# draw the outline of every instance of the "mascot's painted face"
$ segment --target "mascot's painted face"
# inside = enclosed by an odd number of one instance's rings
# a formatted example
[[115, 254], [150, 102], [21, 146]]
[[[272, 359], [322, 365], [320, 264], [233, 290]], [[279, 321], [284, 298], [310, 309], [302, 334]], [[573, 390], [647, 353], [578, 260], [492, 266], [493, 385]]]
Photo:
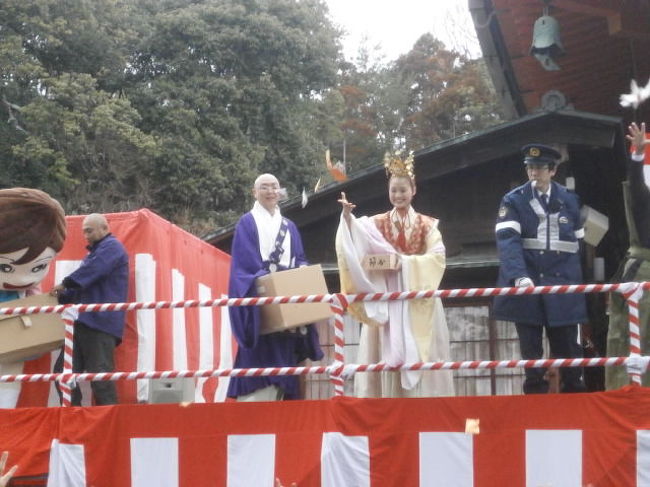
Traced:
[[45, 192], [30, 188], [9, 188], [0, 190], [0, 292], [6, 293], [13, 292], [22, 297], [23, 292], [37, 287], [46, 276], [50, 265], [56, 254], [62, 249], [66, 235], [66, 224], [64, 211], [60, 204]]
[[49, 269], [50, 264], [56, 255], [56, 251], [50, 247], [46, 247], [44, 251], [33, 260], [22, 264], [16, 264], [16, 261], [26, 254], [27, 248], [10, 253], [0, 254], [0, 290], [9, 291], [24, 291], [36, 287], [45, 277]]

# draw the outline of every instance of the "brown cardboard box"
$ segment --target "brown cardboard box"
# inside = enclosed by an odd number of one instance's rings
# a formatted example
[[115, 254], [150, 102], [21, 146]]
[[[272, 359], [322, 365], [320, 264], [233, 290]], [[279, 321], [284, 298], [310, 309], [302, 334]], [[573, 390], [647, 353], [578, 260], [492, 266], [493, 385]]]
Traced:
[[587, 205], [583, 205], [581, 212], [581, 216], [584, 222], [583, 226], [585, 234], [584, 237], [584, 241], [594, 247], [598, 245], [609, 228], [609, 220], [607, 216], [590, 207]]
[[393, 270], [397, 269], [398, 263], [398, 258], [397, 254], [371, 254], [364, 256], [362, 262], [362, 268], [367, 271], [386, 270]]
[[[327, 294], [328, 291], [323, 273], [320, 265], [313, 265], [272, 273], [259, 277], [256, 282], [258, 295], [263, 297], [274, 296], [283, 296]], [[266, 334], [291, 329], [303, 325], [329, 318], [332, 314], [329, 303], [322, 303], [278, 304], [261, 306], [261, 333]]]
[[[63, 346], [64, 336], [64, 323], [59, 314], [49, 313], [45, 314], [15, 315], [0, 315], [0, 363], [15, 362], [33, 358]], [[0, 303], [0, 307], [5, 308], [24, 306], [51, 306], [58, 305], [57, 299], [47, 294], [42, 294]]]

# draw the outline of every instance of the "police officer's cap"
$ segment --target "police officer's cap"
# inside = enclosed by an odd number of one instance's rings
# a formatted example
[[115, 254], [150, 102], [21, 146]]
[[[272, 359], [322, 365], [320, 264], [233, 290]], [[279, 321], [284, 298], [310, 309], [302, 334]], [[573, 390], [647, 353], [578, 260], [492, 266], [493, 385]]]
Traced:
[[561, 159], [561, 155], [558, 151], [551, 147], [543, 144], [529, 144], [521, 148], [524, 158], [524, 163], [527, 165], [547, 165], [551, 168], [558, 164], [559, 160]]

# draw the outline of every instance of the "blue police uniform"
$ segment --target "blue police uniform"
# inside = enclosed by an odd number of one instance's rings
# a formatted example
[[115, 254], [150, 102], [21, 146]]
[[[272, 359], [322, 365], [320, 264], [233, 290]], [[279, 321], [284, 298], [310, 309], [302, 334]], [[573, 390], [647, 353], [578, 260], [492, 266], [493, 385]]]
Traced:
[[[500, 267], [497, 285], [501, 287], [516, 286], [519, 279], [528, 277], [536, 286], [571, 284], [582, 283], [582, 276], [578, 241], [585, 235], [580, 220], [580, 205], [578, 196], [553, 181], [550, 185], [550, 199], [545, 201], [531, 181], [505, 194], [499, 209], [496, 227], [496, 236], [500, 262]], [[560, 358], [582, 357], [582, 349], [577, 341], [577, 324], [587, 321], [586, 301], [583, 294], [545, 294], [521, 296], [501, 296], [495, 298], [492, 313], [493, 318], [515, 322], [519, 338], [522, 357], [526, 359], [540, 359], [543, 353], [542, 344], [543, 329], [546, 328], [553, 356]], [[553, 166], [560, 155], [552, 148], [538, 144], [524, 147], [525, 162], [529, 164]], [[544, 378], [544, 369], [525, 369], [526, 379], [524, 386], [524, 393], [543, 393], [548, 391], [548, 384]], [[567, 392], [584, 391], [580, 368], [562, 368], [561, 372], [563, 381], [562, 390]]]

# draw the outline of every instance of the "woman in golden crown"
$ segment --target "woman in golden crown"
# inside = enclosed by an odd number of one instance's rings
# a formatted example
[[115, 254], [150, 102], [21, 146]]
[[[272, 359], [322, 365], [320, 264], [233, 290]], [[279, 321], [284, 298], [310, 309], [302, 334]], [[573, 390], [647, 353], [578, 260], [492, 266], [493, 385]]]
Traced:
[[[390, 211], [369, 217], [355, 218], [352, 214], [355, 205], [347, 200], [345, 193], [341, 193], [342, 214], [336, 238], [337, 256], [343, 293], [406, 291], [438, 289], [445, 267], [445, 249], [436, 219], [416, 212], [411, 205], [416, 189], [413, 168], [413, 152], [404, 160], [398, 156], [386, 156], [384, 162], [389, 179], [388, 184], [389, 198], [393, 207]], [[408, 363], [450, 360], [448, 330], [442, 304], [439, 298], [431, 299], [366, 303], [352, 303], [350, 313], [362, 323], [357, 363], [385, 363], [391, 367]], [[425, 397], [454, 395], [454, 390], [451, 370], [439, 371], [410, 371], [355, 374], [355, 394], [359, 397]], [[379, 260], [383, 262], [382, 269], [376, 269]]]

